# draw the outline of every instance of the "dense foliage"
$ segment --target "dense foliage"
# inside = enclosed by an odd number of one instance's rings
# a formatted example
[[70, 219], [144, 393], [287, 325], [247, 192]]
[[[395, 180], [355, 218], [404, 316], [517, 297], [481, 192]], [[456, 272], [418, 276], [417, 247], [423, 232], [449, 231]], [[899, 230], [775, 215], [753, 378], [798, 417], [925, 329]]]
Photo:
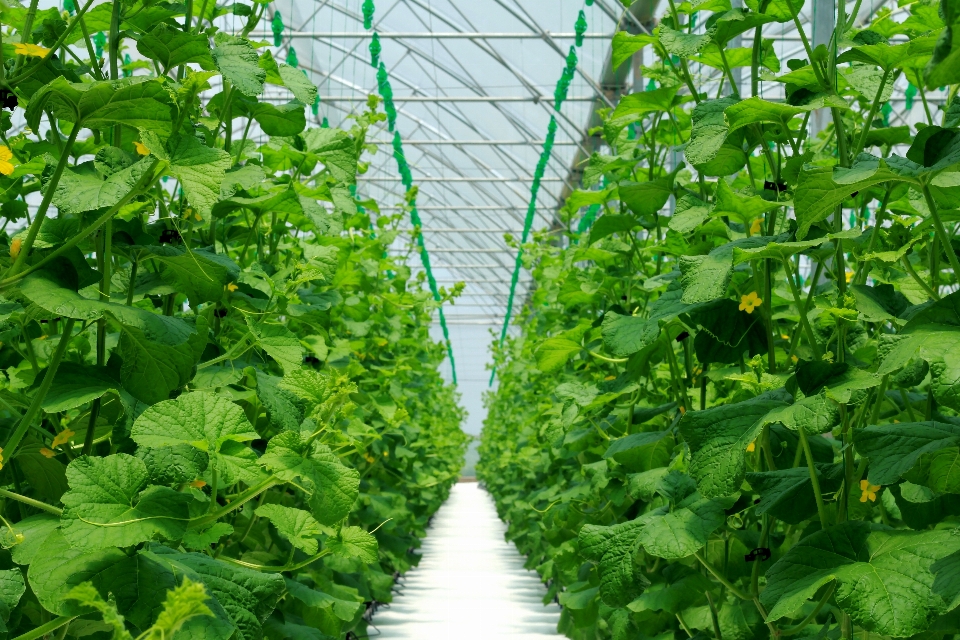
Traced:
[[[859, 25], [841, 3], [831, 44], [812, 47], [798, 14], [801, 0], [746, 0], [741, 10], [726, 0], [674, 3], [652, 35], [617, 33], [612, 46], [615, 67], [645, 47], [657, 62], [643, 68], [648, 90], [624, 96], [598, 127], [610, 151], [594, 154], [584, 168], [583, 183], [562, 209], [563, 239], [543, 234], [524, 248], [535, 284], [514, 336], [497, 353], [499, 388], [489, 396], [478, 471], [509, 524], [508, 532], [564, 607], [559, 630], [577, 639], [702, 636], [728, 640], [764, 637], [938, 637], [960, 633], [960, 474], [960, 305], [957, 224], [960, 220], [960, 59], [957, 54], [960, 2], [905, 1]], [[804, 58], [780, 60], [761, 28], [779, 22], [799, 28]], [[924, 118], [914, 126], [892, 126], [888, 103], [895, 82], [911, 103], [919, 88]], [[760, 82], [781, 84], [785, 100], [761, 98]], [[811, 113], [817, 109], [828, 125], [811, 135]], [[752, 33], [754, 47], [739, 48], [733, 39]]]
[[[365, 604], [389, 601], [395, 575], [408, 569], [430, 516], [440, 505], [459, 472], [465, 443], [456, 393], [437, 373], [445, 351], [427, 332], [438, 303], [390, 246], [395, 246], [403, 215], [381, 216], [375, 202], [356, 199], [356, 176], [366, 170], [367, 129], [384, 120], [374, 96], [349, 129], [307, 128], [305, 111], [318, 92], [301, 70], [275, 61], [268, 47], [245, 38], [269, 9], [266, 3], [117, 1], [39, 12], [36, 3], [4, 5], [0, 83], [6, 108], [0, 123], [0, 211], [4, 218], [0, 313], [0, 441], [3, 447], [0, 474], [0, 634], [25, 640], [56, 632], [59, 638], [340, 638], [365, 634]], [[241, 34], [226, 34], [212, 25], [227, 12], [246, 23]], [[293, 95], [284, 105], [263, 98], [265, 83]], [[27, 128], [14, 129], [11, 112], [26, 119]], [[27, 197], [42, 201], [28, 212]]]

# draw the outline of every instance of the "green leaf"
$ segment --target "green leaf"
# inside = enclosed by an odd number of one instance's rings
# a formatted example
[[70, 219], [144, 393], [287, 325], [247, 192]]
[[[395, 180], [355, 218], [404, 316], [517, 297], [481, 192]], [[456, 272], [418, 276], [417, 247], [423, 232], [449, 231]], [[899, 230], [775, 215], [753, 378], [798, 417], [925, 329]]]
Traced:
[[588, 244], [592, 244], [602, 239], [615, 233], [628, 232], [632, 229], [641, 226], [639, 222], [634, 216], [629, 215], [605, 214], [595, 221], [590, 230]]
[[247, 324], [250, 330], [256, 338], [259, 347], [280, 364], [285, 373], [295, 370], [301, 367], [303, 363], [303, 348], [296, 336], [284, 325], [276, 323], [258, 322], [247, 316]]
[[[613, 311], [609, 311], [605, 314], [602, 324], [602, 335], [605, 347], [616, 357], [621, 357], [631, 355], [650, 345], [659, 337], [660, 327], [658, 321], [640, 317], [620, 315]], [[579, 351], [580, 347], [578, 343], [575, 350]]]
[[191, 206], [204, 216], [210, 214], [214, 205], [219, 201], [225, 172], [232, 164], [231, 155], [222, 150], [205, 146], [194, 136], [174, 135], [165, 144], [152, 132], [145, 132], [141, 135], [144, 144], [153, 154], [169, 163], [166, 172], [180, 182]]
[[726, 47], [729, 42], [738, 35], [756, 28], [768, 23], [776, 21], [774, 17], [762, 13], [746, 12], [741, 8], [734, 8], [722, 13], [715, 14], [707, 20], [707, 32], [714, 43], [720, 47]]
[[752, 357], [756, 355], [766, 353], [768, 348], [766, 332], [759, 314], [749, 314], [740, 310], [737, 301], [722, 299], [714, 303], [708, 304], [694, 314], [696, 321], [701, 327], [694, 340], [694, 349], [698, 359], [702, 364], [739, 362], [745, 351]]
[[[751, 472], [746, 474], [746, 480], [756, 492], [760, 494], [760, 500], [755, 509], [757, 514], [767, 513], [787, 523], [796, 525], [817, 515], [817, 506], [809, 470], [804, 466], [793, 468], [762, 472]], [[843, 465], [815, 464], [821, 492], [832, 493], [839, 489], [843, 480]]]
[[571, 357], [579, 352], [582, 348], [579, 342], [563, 337], [549, 338], [536, 347], [535, 353], [537, 362], [537, 368], [546, 373], [554, 371], [564, 366]]
[[151, 629], [152, 634], [159, 634], [161, 638], [173, 638], [175, 633], [182, 628], [187, 621], [197, 617], [213, 617], [214, 615], [207, 603], [211, 599], [202, 583], [193, 582], [185, 576], [180, 585], [168, 591], [161, 611]]
[[214, 37], [214, 47], [212, 51], [212, 55], [216, 65], [225, 80], [230, 82], [241, 94], [252, 97], [262, 93], [266, 75], [266, 71], [259, 67], [259, 57], [251, 44], [245, 39], [239, 38], [219, 31]]
[[[705, 203], [694, 196], [690, 194], [685, 194], [677, 200], [675, 211], [668, 224], [669, 228], [681, 234], [687, 234], [696, 230], [710, 215], [710, 207]], [[725, 182], [721, 180], [720, 183]]]
[[112, 640], [133, 640], [133, 637], [127, 629], [123, 618], [118, 611], [114, 599], [105, 600], [91, 582], [84, 582], [74, 587], [66, 594], [66, 598], [76, 602], [83, 607], [99, 611], [105, 624], [113, 629]]
[[297, 484], [308, 496], [313, 515], [322, 525], [333, 525], [341, 521], [350, 511], [359, 493], [359, 473], [354, 469], [345, 467], [327, 446], [315, 441], [307, 444], [298, 432], [282, 432], [271, 439], [265, 453], [260, 459], [261, 464], [280, 478], [288, 482], [300, 480]]
[[718, 586], [700, 573], [690, 573], [673, 582], [669, 583], [659, 583], [648, 588], [637, 598], [626, 605], [629, 610], [638, 613], [645, 611], [665, 611], [674, 615], [704, 600], [704, 594], [708, 591], [715, 591]]
[[928, 467], [933, 464], [935, 475], [939, 476], [937, 458], [944, 453], [948, 455], [960, 445], [960, 426], [946, 422], [929, 421], [913, 423], [895, 423], [869, 426], [856, 432], [854, 439], [857, 452], [870, 460], [867, 477], [872, 484], [884, 485], [893, 484], [919, 464]]
[[947, 603], [932, 589], [935, 577], [930, 566], [959, 549], [960, 541], [948, 531], [890, 531], [881, 526], [860, 521], [849, 521], [810, 535], [791, 548], [767, 573], [767, 586], [759, 598], [769, 612], [768, 622], [792, 615], [824, 585], [837, 581], [836, 600], [841, 610], [849, 614], [854, 624], [874, 633], [899, 637], [909, 636], [924, 631], [933, 619], [947, 610]]
[[737, 103], [738, 99], [732, 96], [713, 100], [706, 100], [698, 104], [691, 113], [691, 136], [684, 151], [687, 161], [694, 165], [705, 164], [714, 158], [720, 150], [729, 132], [729, 128], [725, 120], [724, 113], [726, 108]]
[[140, 251], [140, 260], [153, 259], [162, 264], [161, 278], [168, 285], [185, 294], [193, 307], [199, 307], [202, 303], [219, 301], [228, 282], [236, 279], [239, 274], [239, 269], [229, 258], [202, 250], [189, 250], [171, 245], [149, 246], [144, 247], [136, 245], [130, 248]]
[[260, 437], [248, 420], [243, 410], [236, 404], [223, 397], [202, 391], [183, 393], [177, 399], [164, 401], [150, 407], [136, 419], [130, 435], [137, 444], [148, 447], [172, 447], [186, 444], [215, 455], [228, 442], [244, 443]]
[[783, 390], [775, 390], [745, 401], [710, 408], [703, 411], [690, 411], [684, 414], [679, 426], [681, 432], [691, 451], [689, 472], [696, 480], [699, 491], [706, 498], [733, 494], [739, 490], [746, 473], [746, 450], [749, 444], [755, 441], [761, 430], [764, 418], [768, 412], [791, 404], [792, 396]]
[[214, 69], [214, 62], [210, 52], [209, 38], [205, 35], [186, 33], [165, 23], [160, 23], [147, 34], [142, 35], [137, 42], [137, 50], [147, 59], [159, 62], [164, 73], [174, 67], [189, 63], [197, 63], [202, 69], [209, 70]]
[[646, 552], [654, 556], [666, 559], [678, 559], [690, 556], [705, 546], [711, 534], [725, 522], [726, 518], [725, 510], [733, 505], [735, 498], [706, 499], [694, 494], [685, 501], [687, 504], [671, 512], [651, 519], [639, 532], [638, 540]]
[[783, 238], [779, 236], [754, 236], [727, 243], [710, 251], [708, 255], [680, 256], [679, 263], [681, 274], [680, 283], [683, 289], [681, 301], [687, 304], [705, 303], [720, 298], [725, 298], [734, 267], [734, 250], [759, 248]]
[[234, 528], [228, 523], [218, 522], [203, 530], [191, 529], [186, 532], [182, 539], [182, 544], [187, 550], [204, 551], [208, 550], [212, 545], [217, 543], [222, 537], [234, 534]]
[[5, 622], [9, 622], [11, 613], [18, 604], [26, 589], [24, 578], [20, 569], [16, 567], [5, 570], [0, 570], [0, 618]]
[[632, 434], [612, 441], [603, 455], [604, 458], [612, 458], [631, 472], [645, 471], [666, 465], [669, 461], [675, 445], [675, 440], [671, 432], [663, 431], [655, 431]]
[[201, 582], [226, 612], [239, 631], [242, 640], [256, 640], [263, 637], [262, 625], [270, 615], [286, 590], [283, 576], [272, 573], [264, 573], [215, 559], [205, 554], [195, 553], [180, 553], [168, 548], [156, 546], [149, 555], [167, 566], [176, 574], [184, 575], [195, 581]]
[[145, 158], [128, 167], [110, 175], [105, 179], [95, 170], [92, 162], [86, 162], [71, 168], [66, 168], [55, 190], [52, 201], [62, 212], [76, 214], [113, 206], [129, 194], [140, 180], [151, 168], [154, 160]]
[[[297, 396], [281, 383], [287, 380], [257, 371], [257, 396], [265, 408], [272, 425], [281, 430], [299, 430], [304, 414], [298, 404]], [[305, 371], [316, 373], [311, 370], [298, 369], [291, 373]]]
[[717, 186], [716, 201], [712, 210], [713, 215], [726, 215], [734, 218], [741, 223], [747, 225], [751, 224], [754, 219], [759, 218], [783, 205], [782, 203], [765, 200], [759, 196], [747, 196], [734, 192], [725, 180], [719, 180]]
[[338, 619], [346, 621], [352, 621], [359, 609], [363, 607], [363, 603], [340, 599], [326, 593], [312, 589], [297, 581], [285, 577], [286, 586], [288, 594], [311, 608], [331, 610]]
[[306, 131], [303, 136], [308, 151], [319, 158], [338, 181], [345, 184], [355, 184], [356, 180], [358, 156], [356, 142], [347, 132], [334, 128], [314, 128]]
[[265, 504], [257, 508], [255, 512], [257, 516], [268, 519], [282, 536], [286, 539], [296, 548], [309, 555], [316, 555], [319, 545], [316, 537], [325, 532], [325, 528], [306, 511], [277, 504]]
[[279, 64], [278, 69], [284, 85], [292, 92], [296, 100], [305, 105], [312, 105], [317, 97], [318, 91], [317, 87], [311, 82], [303, 70], [284, 64]]
[[121, 326], [119, 353], [123, 361], [120, 374], [124, 389], [140, 401], [150, 404], [168, 399], [171, 392], [184, 386], [190, 379], [207, 343], [207, 327], [202, 315], [197, 320], [197, 332], [189, 336], [185, 343], [173, 346], [149, 339], [146, 333], [135, 327]]
[[11, 550], [11, 555], [14, 562], [20, 565], [29, 565], [44, 547], [46, 538], [59, 529], [60, 521], [58, 517], [45, 513], [41, 513], [24, 519], [16, 523], [15, 530], [22, 538]]
[[303, 103], [296, 100], [284, 104], [276, 105], [264, 102], [251, 104], [247, 110], [265, 133], [271, 136], [281, 136], [286, 137], [293, 136], [302, 132], [306, 126], [305, 107]]
[[960, 80], [958, 70], [960, 66], [960, 28], [955, 24], [948, 24], [940, 34], [931, 58], [926, 67], [924, 74], [927, 89], [932, 90], [944, 85], [955, 84]]
[[160, 315], [137, 307], [85, 298], [76, 292], [59, 285], [45, 272], [40, 271], [29, 275], [22, 282], [22, 291], [30, 300], [46, 311], [56, 316], [61, 316], [87, 321], [97, 320], [105, 316], [111, 317], [124, 326], [141, 331], [147, 339], [161, 344], [173, 346], [183, 344], [195, 333], [195, 329], [182, 319]]
[[586, 558], [596, 562], [600, 580], [599, 594], [604, 603], [612, 607], [623, 607], [641, 594], [650, 583], [643, 570], [642, 566], [635, 564], [633, 556], [639, 547], [638, 538], [640, 532], [648, 522], [662, 513], [663, 509], [655, 509], [634, 520], [610, 526], [584, 525], [580, 530], [578, 538], [580, 553]]
[[337, 535], [328, 538], [325, 544], [325, 548], [341, 558], [356, 558], [367, 564], [373, 564], [378, 562], [378, 544], [375, 537], [359, 527], [353, 526], [341, 527]]
[[682, 57], [691, 57], [700, 51], [711, 42], [711, 37], [705, 34], [701, 35], [688, 33], [684, 31], [678, 31], [662, 25], [659, 31], [659, 37], [660, 43], [668, 53]]
[[644, 47], [657, 41], [655, 36], [647, 34], [640, 34], [634, 35], [630, 34], [626, 31], [618, 31], [614, 34], [612, 46], [612, 68], [615, 70], [634, 55], [636, 52], [641, 51]]
[[71, 489], [61, 497], [65, 508], [61, 523], [62, 534], [73, 547], [91, 550], [131, 546], [160, 536], [167, 539], [178, 540], [184, 533], [189, 517], [188, 506], [193, 497], [166, 487], [148, 486], [149, 475], [144, 461], [125, 454], [114, 454], [103, 458], [85, 456], [75, 459], [67, 468], [67, 481]]
[[[53, 385], [47, 393], [41, 406], [48, 413], [52, 413], [70, 410], [85, 404], [110, 392], [118, 393], [120, 385], [108, 372], [107, 368], [90, 365], [82, 365], [69, 362], [62, 362], [57, 370]], [[39, 376], [34, 386], [39, 386], [40, 382]]]
[[635, 215], [643, 217], [653, 217], [665, 206], [673, 192], [674, 177], [672, 173], [670, 176], [664, 177], [648, 182], [637, 183], [633, 182], [621, 182], [618, 186], [619, 197]]
[[878, 284], [874, 286], [851, 284], [850, 289], [856, 299], [856, 306], [861, 320], [868, 322], [882, 322], [893, 321], [910, 306], [909, 302], [903, 294], [895, 290], [891, 284]]
[[828, 399], [824, 392], [802, 398], [790, 405], [771, 410], [763, 419], [763, 424], [779, 423], [793, 431], [803, 430], [807, 435], [815, 435], [828, 432], [840, 422], [840, 409], [838, 404], [832, 400]]

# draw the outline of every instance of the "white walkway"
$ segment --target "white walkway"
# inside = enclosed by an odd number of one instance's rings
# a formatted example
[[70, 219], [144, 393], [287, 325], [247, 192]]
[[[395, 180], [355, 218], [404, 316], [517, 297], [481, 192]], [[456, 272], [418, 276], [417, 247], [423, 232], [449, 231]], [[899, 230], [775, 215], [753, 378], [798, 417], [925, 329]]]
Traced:
[[523, 569], [524, 560], [513, 544], [504, 540], [505, 524], [497, 517], [492, 497], [475, 483], [459, 483], [453, 487], [450, 498], [435, 515], [421, 549], [423, 556], [418, 566], [401, 578], [394, 602], [374, 614], [370, 637], [379, 640], [497, 640], [501, 639], [554, 640], [562, 638], [555, 632], [561, 609], [555, 603], [545, 606], [541, 603], [546, 589], [535, 572]]

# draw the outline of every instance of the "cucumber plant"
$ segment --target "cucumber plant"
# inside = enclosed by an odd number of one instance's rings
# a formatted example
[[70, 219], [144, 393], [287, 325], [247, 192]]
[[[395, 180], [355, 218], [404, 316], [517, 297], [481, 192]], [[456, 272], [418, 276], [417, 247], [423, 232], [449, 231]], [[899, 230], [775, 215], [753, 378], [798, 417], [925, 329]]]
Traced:
[[[466, 442], [455, 391], [437, 372], [446, 351], [427, 332], [438, 303], [395, 248], [403, 215], [380, 215], [377, 202], [356, 198], [357, 175], [367, 169], [367, 130], [385, 119], [374, 96], [346, 128], [308, 127], [305, 109], [317, 101], [317, 89], [300, 69], [276, 62], [268, 46], [246, 37], [262, 20], [269, 3], [161, 2], [141, 0], [78, 4], [69, 11], [39, 10], [36, 2], [3, 4], [0, 85], [6, 110], [0, 120], [0, 208], [4, 254], [0, 261], [0, 461], [0, 629], [5, 637], [226, 638], [340, 638], [365, 634], [370, 604], [390, 601], [394, 577], [417, 561], [413, 551], [458, 474]], [[225, 13], [243, 20], [240, 33], [226, 33], [215, 26]], [[284, 105], [266, 101], [264, 87], [272, 84], [291, 97]]]
[[[954, 466], [960, 454], [960, 266], [956, 231], [960, 201], [960, 69], [955, 48], [960, 6], [955, 0], [904, 2], [862, 18], [861, 7], [839, 4], [831, 43], [813, 48], [799, 14], [803, 1], [670, 2], [665, 16], [651, 34], [616, 33], [612, 46], [614, 68], [645, 50], [647, 89], [626, 95], [602, 114], [597, 132], [608, 146], [585, 163], [582, 185], [560, 210], [566, 241], [540, 235], [524, 249], [535, 282], [518, 334], [495, 351], [500, 386], [489, 398], [478, 472], [495, 497], [512, 538], [564, 608], [559, 629], [571, 638], [702, 637], [944, 637], [959, 633], [960, 489]], [[795, 58], [781, 59], [763, 29], [794, 27], [804, 49]], [[910, 113], [887, 109], [893, 90], [910, 102], [918, 90], [923, 101]], [[780, 99], [763, 97], [760, 83], [779, 88]], [[732, 45], [741, 34], [752, 35], [752, 47]], [[812, 129], [813, 113], [824, 114], [822, 131]]]

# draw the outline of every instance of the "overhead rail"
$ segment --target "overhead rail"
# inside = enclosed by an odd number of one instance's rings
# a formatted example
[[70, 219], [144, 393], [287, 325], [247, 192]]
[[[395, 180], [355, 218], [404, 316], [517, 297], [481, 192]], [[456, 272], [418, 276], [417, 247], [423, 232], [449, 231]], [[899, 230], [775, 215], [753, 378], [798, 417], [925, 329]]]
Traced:
[[[441, 182], [445, 183], [454, 182], [521, 182], [534, 180], [534, 176], [522, 176], [518, 177], [430, 177], [418, 178], [417, 182]], [[380, 176], [358, 176], [358, 180], [364, 180], [374, 182], [393, 182], [400, 181], [400, 177]], [[558, 177], [554, 178], [543, 177], [539, 179], [539, 182], [563, 182], [563, 179]]]
[[[422, 32], [378, 32], [379, 39], [428, 39], [432, 40], [443, 39], [531, 39], [541, 40], [549, 37], [567, 39], [573, 39], [577, 37], [577, 33], [553, 33], [546, 31], [541, 33], [531, 32]], [[335, 39], [365, 38], [369, 34], [362, 32], [317, 32], [301, 31], [287, 34], [283, 37], [299, 39]], [[586, 39], [594, 39], [611, 40], [614, 34], [598, 33], [585, 33], [581, 36]], [[250, 38], [273, 38], [273, 33], [264, 31], [250, 33]]]
[[[556, 101], [554, 97], [544, 95], [526, 96], [442, 96], [394, 96], [394, 102], [448, 103], [453, 102], [478, 103], [509, 102], [552, 103]], [[350, 97], [338, 96], [320, 96], [321, 102], [361, 102], [366, 100], [366, 96], [359, 95]], [[563, 101], [590, 102], [597, 100], [597, 96], [588, 96], [573, 96], [563, 99]]]
[[[417, 145], [469, 145], [522, 146], [541, 145], [545, 142], [542, 140], [451, 140], [441, 139], [433, 140], [426, 139], [420, 140], [405, 141], [404, 144]], [[573, 141], [560, 141], [554, 143], [554, 146], [560, 145], [565, 146], [576, 146], [577, 143]], [[376, 140], [371, 142], [375, 144], [392, 144], [388, 141], [382, 141]]]

